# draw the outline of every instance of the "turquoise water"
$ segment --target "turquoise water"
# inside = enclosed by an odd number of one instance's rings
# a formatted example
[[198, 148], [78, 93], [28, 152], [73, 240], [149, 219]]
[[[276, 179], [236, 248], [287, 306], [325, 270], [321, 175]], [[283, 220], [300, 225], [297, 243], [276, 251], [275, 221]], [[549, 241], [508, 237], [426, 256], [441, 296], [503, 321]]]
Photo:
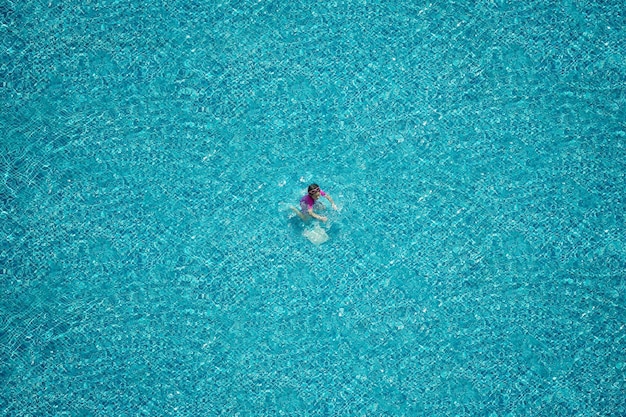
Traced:
[[[626, 416], [626, 237], [624, 224], [626, 155], [626, 19], [619, 1], [508, 2], [234, 1], [96, 1], [6, 2], [0, 4], [1, 179], [0, 184], [0, 412], [10, 416]], [[310, 182], [317, 182], [337, 201], [339, 211], [328, 211], [327, 242], [315, 246], [302, 235], [316, 223], [303, 224], [288, 210]]]

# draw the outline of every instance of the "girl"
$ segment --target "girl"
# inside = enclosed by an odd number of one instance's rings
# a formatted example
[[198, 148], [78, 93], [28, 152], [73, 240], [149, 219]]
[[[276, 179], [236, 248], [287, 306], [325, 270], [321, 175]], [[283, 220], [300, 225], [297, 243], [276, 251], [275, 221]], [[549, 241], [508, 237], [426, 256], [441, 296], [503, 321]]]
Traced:
[[317, 204], [323, 208], [324, 208], [323, 204], [316, 202], [323, 195], [331, 204], [333, 209], [337, 211], [337, 207], [332, 198], [326, 193], [316, 184], [312, 184], [308, 186], [308, 191], [307, 195], [303, 196], [300, 201], [300, 211], [295, 207], [291, 206], [291, 209], [303, 220], [307, 220], [309, 216], [313, 217], [323, 222], [327, 222], [327, 217], [316, 214], [313, 210], [313, 207]]

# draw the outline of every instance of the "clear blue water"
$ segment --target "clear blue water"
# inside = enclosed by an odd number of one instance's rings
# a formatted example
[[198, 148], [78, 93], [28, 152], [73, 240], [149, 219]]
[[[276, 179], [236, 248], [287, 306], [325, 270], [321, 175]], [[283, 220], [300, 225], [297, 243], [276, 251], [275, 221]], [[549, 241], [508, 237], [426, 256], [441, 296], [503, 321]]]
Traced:
[[[425, 1], [100, 1], [26, 1], [0, 3], [1, 180], [0, 185], [0, 414], [10, 416], [626, 416], [626, 237], [624, 225], [626, 154], [626, 18], [620, 1]], [[316, 247], [302, 235], [307, 228], [284, 207], [297, 202], [308, 182], [318, 182], [339, 204], [325, 228], [330, 240]]]

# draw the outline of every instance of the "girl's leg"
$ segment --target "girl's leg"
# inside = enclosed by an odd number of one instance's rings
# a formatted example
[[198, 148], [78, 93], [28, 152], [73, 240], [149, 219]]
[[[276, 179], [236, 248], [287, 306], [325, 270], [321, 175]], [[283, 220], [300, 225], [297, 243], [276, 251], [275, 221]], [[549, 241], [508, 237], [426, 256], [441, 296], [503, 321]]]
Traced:
[[293, 206], [289, 207], [301, 218], [301, 220], [305, 221], [307, 218], [307, 216], [295, 207]]

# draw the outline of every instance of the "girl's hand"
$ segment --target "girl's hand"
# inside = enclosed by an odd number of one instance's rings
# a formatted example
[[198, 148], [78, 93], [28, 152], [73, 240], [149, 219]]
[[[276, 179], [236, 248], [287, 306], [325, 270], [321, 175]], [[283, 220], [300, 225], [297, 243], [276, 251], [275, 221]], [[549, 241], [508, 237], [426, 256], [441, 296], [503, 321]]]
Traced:
[[325, 222], [328, 220], [327, 217], [321, 216], [319, 218], [320, 221]]
[[338, 210], [337, 205], [336, 207], [336, 203], [335, 205], [333, 202], [332, 207], [334, 210]]

